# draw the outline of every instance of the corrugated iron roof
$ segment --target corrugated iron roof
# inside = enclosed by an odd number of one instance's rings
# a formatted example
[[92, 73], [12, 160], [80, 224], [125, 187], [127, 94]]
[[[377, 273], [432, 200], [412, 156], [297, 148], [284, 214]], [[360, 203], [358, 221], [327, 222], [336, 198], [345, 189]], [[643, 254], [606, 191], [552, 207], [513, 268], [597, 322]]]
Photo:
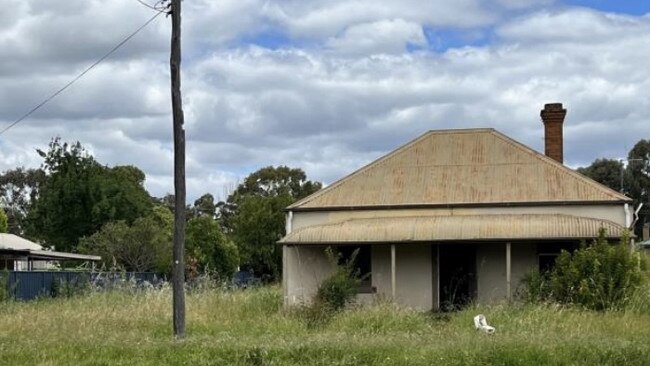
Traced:
[[43, 250], [42, 246], [38, 244], [18, 236], [13, 234], [5, 233], [0, 233], [0, 249], [28, 250]]
[[431, 131], [312, 195], [291, 205], [287, 209], [310, 209], [343, 207], [460, 204], [484, 204], [540, 202], [612, 202], [631, 201], [627, 197], [580, 174], [518, 142], [492, 129], [469, 129]]
[[576, 216], [556, 214], [528, 214], [524, 215], [502, 214], [486, 215], [415, 217], [406, 217], [353, 219], [338, 223], [305, 227], [292, 232], [279, 242], [283, 244], [388, 243], [411, 242], [501, 240], [525, 240], [574, 239], [593, 238], [598, 236], [600, 228], [605, 228], [608, 237], [621, 237], [625, 228], [610, 221]]

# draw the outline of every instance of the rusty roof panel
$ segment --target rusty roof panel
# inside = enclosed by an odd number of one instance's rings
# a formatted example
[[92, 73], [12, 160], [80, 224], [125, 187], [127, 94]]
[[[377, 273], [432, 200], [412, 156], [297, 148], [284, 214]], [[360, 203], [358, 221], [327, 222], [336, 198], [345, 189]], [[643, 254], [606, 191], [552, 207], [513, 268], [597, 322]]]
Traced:
[[444, 216], [424, 217], [420, 216], [387, 218], [353, 219], [338, 223], [305, 227], [292, 232], [279, 242], [285, 244], [369, 243], [427, 242], [440, 241], [504, 240], [523, 240], [580, 239], [597, 237], [600, 229], [604, 227], [609, 237], [620, 237], [625, 229], [617, 224], [606, 220], [558, 214], [527, 214], [523, 215], [501, 214], [492, 215]]
[[469, 204], [544, 202], [630, 201], [627, 197], [596, 182], [521, 144], [492, 129], [456, 130], [431, 131], [361, 169], [289, 207], [289, 209], [312, 208], [408, 205]]

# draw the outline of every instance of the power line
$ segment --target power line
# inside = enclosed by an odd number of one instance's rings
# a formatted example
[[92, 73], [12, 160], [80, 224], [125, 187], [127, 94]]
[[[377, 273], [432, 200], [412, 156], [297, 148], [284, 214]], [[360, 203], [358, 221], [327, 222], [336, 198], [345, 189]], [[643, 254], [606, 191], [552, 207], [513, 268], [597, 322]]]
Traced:
[[147, 3], [142, 0], [135, 0], [138, 2], [148, 8], [159, 12], [169, 13], [170, 9], [170, 4], [167, 3], [167, 0], [161, 0], [157, 1], [154, 5], [151, 5]]
[[141, 31], [152, 22], [160, 15], [165, 12], [158, 12], [141, 26], [115, 46], [99, 59], [74, 78], [47, 98], [23, 115], [1, 131], [0, 134], [1, 135], [28, 117], [49, 102], [81, 78], [87, 73], [106, 59]]

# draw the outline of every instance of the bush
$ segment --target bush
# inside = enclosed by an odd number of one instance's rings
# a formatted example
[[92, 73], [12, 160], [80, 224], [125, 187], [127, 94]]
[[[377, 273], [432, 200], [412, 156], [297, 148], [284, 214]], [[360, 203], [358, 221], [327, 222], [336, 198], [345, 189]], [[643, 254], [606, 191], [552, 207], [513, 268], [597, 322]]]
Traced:
[[321, 283], [317, 291], [315, 302], [326, 306], [336, 311], [340, 310], [353, 300], [357, 292], [360, 282], [359, 271], [354, 269], [354, 262], [358, 253], [357, 249], [346, 263], [339, 264], [339, 255], [335, 255], [331, 247], [326, 249], [326, 253], [330, 262], [336, 267], [335, 272]]
[[580, 248], [572, 253], [563, 250], [557, 259], [554, 268], [547, 274], [531, 274], [526, 279], [526, 297], [532, 301], [548, 300], [566, 304], [577, 304], [589, 309], [598, 310], [622, 309], [633, 297], [645, 280], [642, 271], [645, 267], [645, 263], [637, 252], [632, 252], [630, 248], [629, 237], [625, 234], [618, 244], [610, 244], [605, 237], [605, 231], [601, 230], [599, 237], [590, 245], [582, 244]]
[[544, 272], [542, 273], [534, 269], [525, 275], [522, 281], [523, 285], [516, 296], [526, 302], [535, 303], [545, 302], [550, 300], [550, 272]]

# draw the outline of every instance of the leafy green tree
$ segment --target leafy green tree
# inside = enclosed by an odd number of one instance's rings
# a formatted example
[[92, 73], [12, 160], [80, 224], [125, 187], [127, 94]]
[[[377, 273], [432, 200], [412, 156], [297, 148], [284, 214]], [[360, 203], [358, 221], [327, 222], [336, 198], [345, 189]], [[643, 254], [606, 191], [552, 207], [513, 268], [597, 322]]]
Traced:
[[621, 174], [623, 171], [623, 164], [621, 161], [612, 159], [596, 159], [590, 166], [578, 168], [577, 171], [604, 185], [617, 191], [619, 191], [621, 187]]
[[194, 205], [192, 209], [192, 217], [196, 217], [205, 216], [209, 217], [214, 218], [216, 214], [216, 203], [214, 202], [214, 198], [210, 193], [206, 193], [200, 197], [196, 201], [195, 199]]
[[29, 210], [30, 204], [35, 201], [38, 196], [39, 189], [45, 180], [45, 172], [40, 169], [26, 169], [22, 167], [6, 171], [0, 174], [0, 200], [4, 206], [8, 219], [8, 232], [21, 236], [25, 235], [25, 219]]
[[269, 166], [252, 173], [229, 195], [226, 201], [217, 203], [218, 211], [217, 215], [225, 231], [232, 239], [239, 249], [241, 266], [245, 269], [253, 270], [257, 275], [273, 280], [278, 279], [281, 271], [281, 249], [276, 242], [285, 235], [284, 208], [292, 203], [313, 193], [321, 188], [321, 183], [308, 180], [305, 173], [301, 169], [291, 168], [284, 166], [275, 167]]
[[6, 215], [4, 210], [0, 207], [0, 233], [7, 233], [8, 231], [8, 220], [7, 215]]
[[268, 276], [270, 280], [276, 280], [280, 277], [281, 269], [281, 248], [277, 243], [285, 234], [285, 221], [283, 209], [295, 200], [287, 194], [268, 197], [253, 195], [249, 195], [241, 198], [236, 212], [232, 219], [232, 237], [239, 249], [242, 266], [245, 269], [252, 270], [258, 275]]
[[237, 214], [238, 206], [247, 196], [271, 197], [284, 196], [290, 197], [292, 202], [303, 198], [317, 191], [322, 187], [321, 183], [308, 180], [304, 171], [298, 168], [291, 168], [284, 166], [273, 167], [269, 166], [260, 169], [246, 177], [242, 183], [230, 194], [225, 202], [217, 203], [218, 215], [226, 232], [230, 232], [233, 229], [232, 218]]
[[195, 261], [198, 265], [198, 270], [201, 271], [208, 269], [215, 270], [221, 278], [230, 278], [237, 268], [239, 264], [239, 256], [237, 247], [223, 234], [218, 222], [211, 217], [207, 216], [199, 216], [189, 220], [186, 231], [186, 255], [188, 258], [188, 263]]
[[172, 235], [173, 217], [171, 212], [166, 207], [155, 206], [150, 215], [136, 219], [131, 225], [124, 221], [109, 222], [103, 226], [101, 230], [90, 236], [82, 238], [79, 245], [79, 250], [84, 253], [100, 255], [104, 266], [109, 268], [116, 267], [129, 271], [152, 271], [160, 273], [170, 273], [172, 258]]
[[152, 202], [144, 187], [144, 173], [134, 167], [119, 167], [109, 168], [96, 162], [78, 142], [73, 144], [62, 143], [57, 137], [51, 141], [47, 152], [37, 150], [44, 160], [42, 168], [47, 175], [36, 200], [32, 202], [27, 217], [27, 233], [33, 237], [42, 241], [45, 245], [64, 251], [74, 251], [81, 237], [88, 236], [99, 230], [105, 223], [124, 220], [128, 225], [151, 212]]

